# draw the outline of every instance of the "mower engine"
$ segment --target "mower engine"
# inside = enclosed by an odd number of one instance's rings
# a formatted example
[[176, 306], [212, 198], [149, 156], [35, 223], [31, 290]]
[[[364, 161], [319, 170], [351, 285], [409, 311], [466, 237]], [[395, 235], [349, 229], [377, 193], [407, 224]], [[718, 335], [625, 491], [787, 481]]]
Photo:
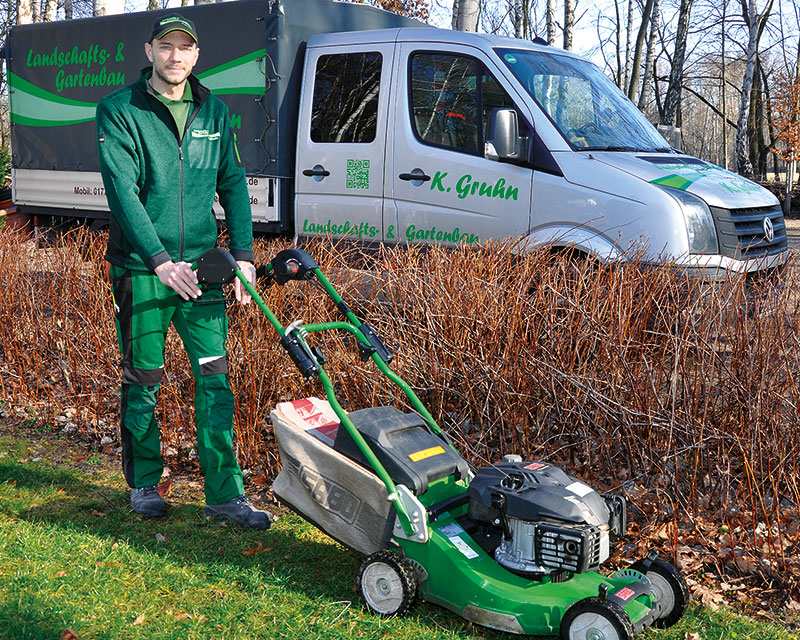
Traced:
[[[469, 486], [469, 518], [487, 532], [499, 531], [499, 544], [493, 549], [496, 562], [515, 573], [533, 578], [548, 574], [555, 580], [567, 572], [580, 573], [596, 570], [609, 557], [611, 544], [622, 536], [626, 528], [626, 500], [620, 495], [601, 495], [583, 483], [550, 464], [529, 461], [523, 462], [519, 456], [505, 456], [504, 462], [479, 470]], [[498, 538], [487, 533], [486, 538]]]

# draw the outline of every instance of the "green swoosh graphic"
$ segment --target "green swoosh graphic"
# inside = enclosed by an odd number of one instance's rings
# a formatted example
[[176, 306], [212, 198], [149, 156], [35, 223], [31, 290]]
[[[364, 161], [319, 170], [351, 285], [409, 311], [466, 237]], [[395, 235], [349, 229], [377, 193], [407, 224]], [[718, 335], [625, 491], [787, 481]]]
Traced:
[[266, 55], [266, 50], [262, 48], [201, 73], [197, 76], [207, 88], [217, 95], [234, 94], [244, 94], [259, 95], [264, 93], [266, 81], [263, 69], [263, 59]]
[[13, 91], [11, 99], [11, 122], [31, 126], [55, 126], [93, 121], [95, 115], [96, 103], [86, 102], [66, 98], [46, 91], [25, 80], [12, 72], [8, 72], [9, 84]]

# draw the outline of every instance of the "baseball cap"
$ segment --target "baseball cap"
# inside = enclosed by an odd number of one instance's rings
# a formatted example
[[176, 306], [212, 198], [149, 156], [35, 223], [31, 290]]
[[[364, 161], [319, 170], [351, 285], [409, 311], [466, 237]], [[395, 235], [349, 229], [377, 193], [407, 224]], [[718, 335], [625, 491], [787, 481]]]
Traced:
[[151, 42], [155, 39], [163, 38], [167, 34], [173, 31], [182, 31], [186, 33], [197, 43], [198, 41], [194, 24], [192, 21], [178, 14], [174, 14], [159, 18], [154, 22], [152, 33], [148, 41]]

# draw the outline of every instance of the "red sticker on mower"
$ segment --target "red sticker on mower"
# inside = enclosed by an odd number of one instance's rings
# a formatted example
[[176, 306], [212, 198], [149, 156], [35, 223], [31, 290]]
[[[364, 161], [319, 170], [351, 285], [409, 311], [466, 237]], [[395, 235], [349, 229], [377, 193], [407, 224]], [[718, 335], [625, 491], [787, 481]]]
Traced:
[[635, 596], [635, 592], [627, 586], [614, 594], [615, 597], [623, 601], [628, 601], [634, 594]]
[[543, 463], [537, 462], [535, 462], [525, 466], [524, 468], [530, 470], [537, 470], [546, 467], [547, 465]]
[[290, 404], [297, 417], [302, 423], [302, 427], [307, 431], [328, 445], [333, 446], [339, 425], [338, 421], [332, 419], [330, 408], [326, 411], [321, 407], [310, 399], [306, 398], [292, 401]]

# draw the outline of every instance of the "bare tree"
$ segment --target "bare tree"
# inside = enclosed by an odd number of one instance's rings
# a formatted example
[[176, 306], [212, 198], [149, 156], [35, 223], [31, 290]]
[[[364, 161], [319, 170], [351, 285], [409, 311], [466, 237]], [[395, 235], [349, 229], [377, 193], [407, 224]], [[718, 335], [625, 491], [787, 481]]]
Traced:
[[125, 0], [94, 0], [93, 14], [96, 16], [110, 15], [123, 13], [125, 8]]
[[634, 100], [637, 92], [640, 74], [642, 49], [652, 11], [654, 0], [647, 0], [643, 10], [642, 21], [637, 36], [633, 57], [631, 64], [631, 72], [627, 92], [629, 99]]
[[480, 0], [455, 0], [454, 4], [453, 19], [453, 29], [461, 31], [468, 31], [473, 32], [477, 31], [480, 8]]
[[548, 44], [552, 46], [555, 45], [556, 37], [555, 1], [556, 0], [547, 0], [546, 11], [546, 22], [547, 40]]
[[56, 0], [45, 0], [44, 6], [43, 21], [47, 22], [51, 22], [56, 20], [56, 14], [58, 5]]
[[654, 0], [650, 22], [650, 32], [648, 38], [644, 67], [645, 71], [638, 102], [638, 109], [643, 110], [649, 95], [650, 86], [653, 78], [653, 69], [655, 54], [656, 42], [658, 35], [658, 24], [660, 17], [660, 0]]
[[751, 89], [752, 89], [757, 57], [758, 44], [772, 8], [773, 0], [768, 0], [763, 12], [759, 13], [756, 4], [758, 0], [740, 0], [744, 20], [749, 34], [746, 55], [746, 66], [743, 82], [736, 140], [736, 161], [737, 171], [744, 176], [753, 176], [753, 167], [749, 157], [748, 123], [750, 118]]
[[573, 45], [573, 32], [575, 20], [575, 4], [574, 0], [564, 0], [564, 15], [563, 38], [563, 48], [566, 50], [571, 50]]
[[33, 22], [33, 4], [32, 0], [18, 0], [17, 7], [17, 25], [29, 24]]
[[665, 99], [662, 124], [674, 127], [682, 92], [684, 68], [686, 57], [687, 43], [691, 11], [694, 0], [681, 0], [675, 42], [675, 48], [672, 61], [672, 69]]

